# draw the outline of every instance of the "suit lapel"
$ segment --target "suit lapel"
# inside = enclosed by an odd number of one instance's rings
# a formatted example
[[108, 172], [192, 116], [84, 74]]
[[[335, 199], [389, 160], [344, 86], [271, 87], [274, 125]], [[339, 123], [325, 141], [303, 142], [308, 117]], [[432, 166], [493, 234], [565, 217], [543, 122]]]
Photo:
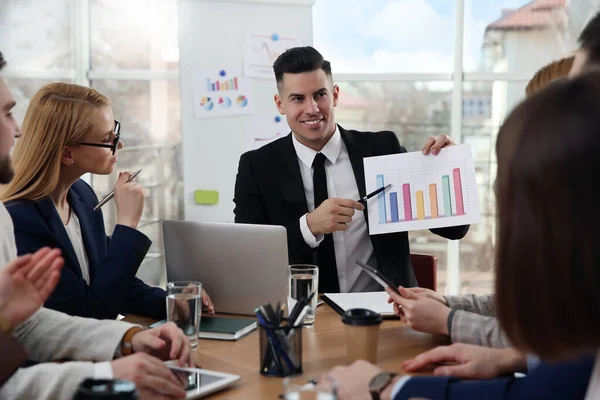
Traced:
[[88, 259], [90, 279], [93, 277], [94, 267], [96, 264], [96, 248], [93, 236], [93, 227], [90, 220], [89, 209], [77, 193], [71, 188], [68, 195], [72, 210], [76, 215], [79, 220], [84, 247]]
[[82, 277], [81, 268], [77, 259], [74, 249], [66, 231], [66, 229], [51, 199], [49, 197], [38, 202], [37, 205], [45, 219], [51, 232], [54, 234], [56, 239], [63, 250], [63, 257], [65, 257], [68, 265], [78, 266], [76, 267], [74, 272], [80, 277]]
[[308, 208], [304, 191], [304, 186], [296, 152], [293, 145], [291, 133], [282, 141], [282, 145], [277, 154], [279, 160], [275, 165], [278, 181], [282, 191], [284, 200], [291, 209], [294, 215], [303, 215], [308, 212]]

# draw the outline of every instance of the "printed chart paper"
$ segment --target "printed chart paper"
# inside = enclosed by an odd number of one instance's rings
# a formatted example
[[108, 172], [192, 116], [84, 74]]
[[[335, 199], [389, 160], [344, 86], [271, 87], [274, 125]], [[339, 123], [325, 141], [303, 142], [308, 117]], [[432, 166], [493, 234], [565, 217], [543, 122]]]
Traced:
[[388, 184], [392, 186], [367, 201], [370, 234], [379, 234], [472, 224], [480, 222], [480, 208], [472, 154], [469, 144], [443, 148], [439, 155], [424, 155], [420, 152], [416, 152], [364, 158], [366, 194]]
[[250, 123], [245, 125], [246, 132], [245, 139], [244, 151], [247, 151], [257, 149], [290, 133], [290, 129], [287, 123], [286, 118], [275, 111], [272, 113], [254, 114], [251, 118]]
[[213, 71], [192, 71], [193, 90], [194, 112], [196, 118], [201, 118], [249, 114], [253, 112], [253, 102], [251, 80], [243, 77], [238, 73], [232, 70], [221, 69]]
[[244, 75], [249, 77], [268, 78], [274, 79], [273, 64], [279, 55], [290, 48], [300, 46], [300, 42], [297, 38], [282, 36], [278, 34], [252, 33], [248, 33], [246, 36], [244, 54]]

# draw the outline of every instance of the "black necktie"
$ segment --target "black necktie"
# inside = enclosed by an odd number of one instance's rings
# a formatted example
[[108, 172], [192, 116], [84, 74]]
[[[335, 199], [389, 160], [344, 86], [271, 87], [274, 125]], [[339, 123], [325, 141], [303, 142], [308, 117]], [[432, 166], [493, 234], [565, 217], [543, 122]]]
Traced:
[[[336, 261], [332, 234], [326, 234], [317, 249], [317, 264], [319, 268], [319, 284], [318, 293], [337, 293], [340, 291], [339, 286]], [[325, 167], [326, 158], [324, 154], [318, 152], [313, 161], [313, 175], [314, 193], [315, 209], [324, 201], [328, 198], [327, 187], [327, 181]]]

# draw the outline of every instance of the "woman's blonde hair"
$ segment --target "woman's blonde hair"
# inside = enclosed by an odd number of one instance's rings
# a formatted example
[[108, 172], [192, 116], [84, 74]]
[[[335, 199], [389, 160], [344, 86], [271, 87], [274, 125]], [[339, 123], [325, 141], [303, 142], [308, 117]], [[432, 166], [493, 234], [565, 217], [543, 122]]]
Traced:
[[22, 199], [37, 201], [49, 196], [58, 185], [62, 154], [65, 146], [77, 144], [82, 141], [91, 128], [94, 114], [100, 107], [110, 105], [109, 100], [94, 89], [73, 84], [63, 83], [52, 83], [41, 88], [32, 99], [27, 110], [22, 127], [22, 136], [15, 146], [12, 157], [15, 174], [12, 180], [1, 193], [0, 198], [3, 201]]
[[526, 95], [528, 96], [542, 89], [555, 79], [567, 77], [574, 61], [574, 56], [570, 56], [554, 61], [538, 70], [531, 80], [529, 82], [526, 88]]

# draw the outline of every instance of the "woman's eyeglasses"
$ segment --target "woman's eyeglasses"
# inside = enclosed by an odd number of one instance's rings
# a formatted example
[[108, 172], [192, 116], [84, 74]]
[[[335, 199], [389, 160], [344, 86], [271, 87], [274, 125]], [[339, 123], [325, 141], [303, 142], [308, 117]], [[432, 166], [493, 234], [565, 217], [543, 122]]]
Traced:
[[110, 148], [112, 152], [112, 155], [114, 155], [118, 146], [120, 138], [120, 122], [116, 120], [113, 122], [115, 122], [114, 131], [115, 137], [112, 144], [96, 143], [86, 143], [88, 142], [79, 143], [79, 145], [82, 145], [96, 147]]

